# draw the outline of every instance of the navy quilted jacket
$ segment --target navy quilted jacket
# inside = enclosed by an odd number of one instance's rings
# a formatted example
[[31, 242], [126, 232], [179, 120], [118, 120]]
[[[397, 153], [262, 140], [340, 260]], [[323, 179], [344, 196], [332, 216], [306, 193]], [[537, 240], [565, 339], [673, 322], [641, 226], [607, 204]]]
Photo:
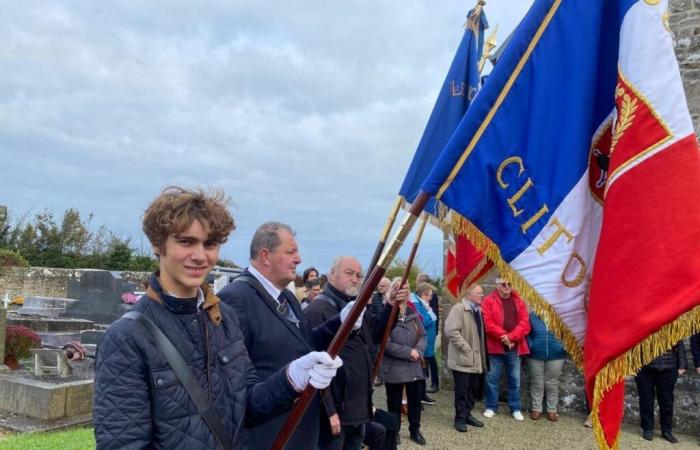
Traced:
[[[122, 318], [111, 325], [100, 343], [97, 356], [94, 403], [95, 435], [98, 449], [143, 449], [147, 448], [178, 449], [212, 449], [217, 447], [214, 437], [148, 332], [137, 322]], [[297, 395], [288, 382], [284, 368], [260, 384], [243, 342], [236, 313], [228, 306], [221, 303], [222, 324], [214, 326], [205, 312], [175, 311], [166, 304], [160, 304], [144, 296], [133, 308], [152, 320], [171, 341], [194, 372], [201, 387], [209, 393], [211, 401], [224, 423], [236, 448], [243, 448], [240, 431], [244, 421], [254, 423], [288, 410]]]

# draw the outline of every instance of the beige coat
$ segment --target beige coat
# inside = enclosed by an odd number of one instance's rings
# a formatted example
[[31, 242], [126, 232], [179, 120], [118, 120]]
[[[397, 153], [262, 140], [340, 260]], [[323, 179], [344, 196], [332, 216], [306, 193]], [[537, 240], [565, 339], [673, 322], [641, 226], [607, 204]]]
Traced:
[[453, 306], [449, 313], [445, 322], [444, 331], [449, 340], [447, 364], [449, 369], [461, 372], [472, 373], [481, 373], [485, 372], [486, 362], [487, 358], [483, 335], [480, 337], [479, 332], [473, 312], [466, 301], [462, 301]]

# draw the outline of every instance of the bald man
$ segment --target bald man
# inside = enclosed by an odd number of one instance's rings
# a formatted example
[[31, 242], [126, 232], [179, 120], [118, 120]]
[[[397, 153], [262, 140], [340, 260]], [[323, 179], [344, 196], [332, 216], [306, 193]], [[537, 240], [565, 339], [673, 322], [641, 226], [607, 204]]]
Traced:
[[[371, 419], [371, 389], [373, 366], [372, 350], [375, 342], [380, 342], [390, 315], [393, 299], [388, 297], [387, 302], [376, 317], [369, 309], [364, 312], [360, 326], [354, 329], [340, 355], [346, 370], [336, 378], [337, 382], [329, 387], [330, 393], [323, 396], [323, 402], [327, 413], [332, 435], [320, 437], [319, 448], [338, 450], [360, 450], [364, 436], [365, 424]], [[340, 312], [349, 302], [354, 301], [360, 290], [363, 279], [362, 267], [356, 257], [349, 256], [340, 256], [335, 258], [328, 274], [328, 282], [319, 296], [303, 311], [312, 326], [317, 326]], [[405, 289], [391, 296], [399, 301], [405, 301], [410, 293]]]

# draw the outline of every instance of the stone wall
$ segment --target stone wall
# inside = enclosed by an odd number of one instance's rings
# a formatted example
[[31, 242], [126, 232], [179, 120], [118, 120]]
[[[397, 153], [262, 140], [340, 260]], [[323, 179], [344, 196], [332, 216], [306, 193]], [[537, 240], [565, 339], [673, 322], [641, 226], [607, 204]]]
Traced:
[[[72, 279], [79, 280], [83, 272], [90, 269], [65, 269], [36, 267], [24, 268], [12, 267], [14, 268], [0, 268], [0, 298], [6, 293], [12, 298], [18, 295], [29, 296], [67, 297], [68, 281]], [[124, 271], [119, 272], [124, 279], [135, 283], [139, 285], [148, 278], [149, 272], [134, 272]]]
[[669, 5], [671, 14], [669, 23], [675, 37], [676, 49], [676, 55], [678, 59], [684, 84], [688, 104], [695, 126], [696, 134], [700, 135], [700, 0], [670, 0]]
[[[700, 436], [700, 376], [695, 372], [693, 362], [688, 348], [688, 360], [689, 370], [683, 375], [679, 377], [675, 388], [674, 417], [673, 429], [679, 433]], [[582, 420], [585, 415], [584, 390], [584, 384], [582, 375], [571, 361], [567, 359], [562, 375], [560, 389], [560, 400], [558, 409], [560, 413], [580, 415]], [[624, 423], [640, 424], [638, 395], [634, 378], [630, 377], [626, 382], [625, 391], [625, 408]], [[521, 373], [521, 400], [523, 409], [527, 411], [531, 404], [529, 390], [529, 376], [525, 360], [523, 360], [523, 369]], [[658, 430], [658, 404], [655, 415], [655, 425]], [[506, 392], [504, 384], [501, 392]]]

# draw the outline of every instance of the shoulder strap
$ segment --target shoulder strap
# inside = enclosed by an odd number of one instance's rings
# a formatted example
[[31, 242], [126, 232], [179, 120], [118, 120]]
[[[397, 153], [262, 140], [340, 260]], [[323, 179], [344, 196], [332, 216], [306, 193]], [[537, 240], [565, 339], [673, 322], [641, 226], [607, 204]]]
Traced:
[[172, 343], [158, 327], [145, 315], [136, 311], [129, 311], [122, 317], [138, 322], [151, 334], [160, 350], [182, 384], [204, 420], [211, 430], [220, 447], [225, 450], [233, 450], [231, 435], [227, 431], [220, 417], [209, 400], [206, 394], [195, 378], [193, 373]]
[[317, 296], [316, 300], [321, 300], [331, 305], [336, 312], [340, 312], [340, 310], [339, 306], [334, 299], [322, 293]]

